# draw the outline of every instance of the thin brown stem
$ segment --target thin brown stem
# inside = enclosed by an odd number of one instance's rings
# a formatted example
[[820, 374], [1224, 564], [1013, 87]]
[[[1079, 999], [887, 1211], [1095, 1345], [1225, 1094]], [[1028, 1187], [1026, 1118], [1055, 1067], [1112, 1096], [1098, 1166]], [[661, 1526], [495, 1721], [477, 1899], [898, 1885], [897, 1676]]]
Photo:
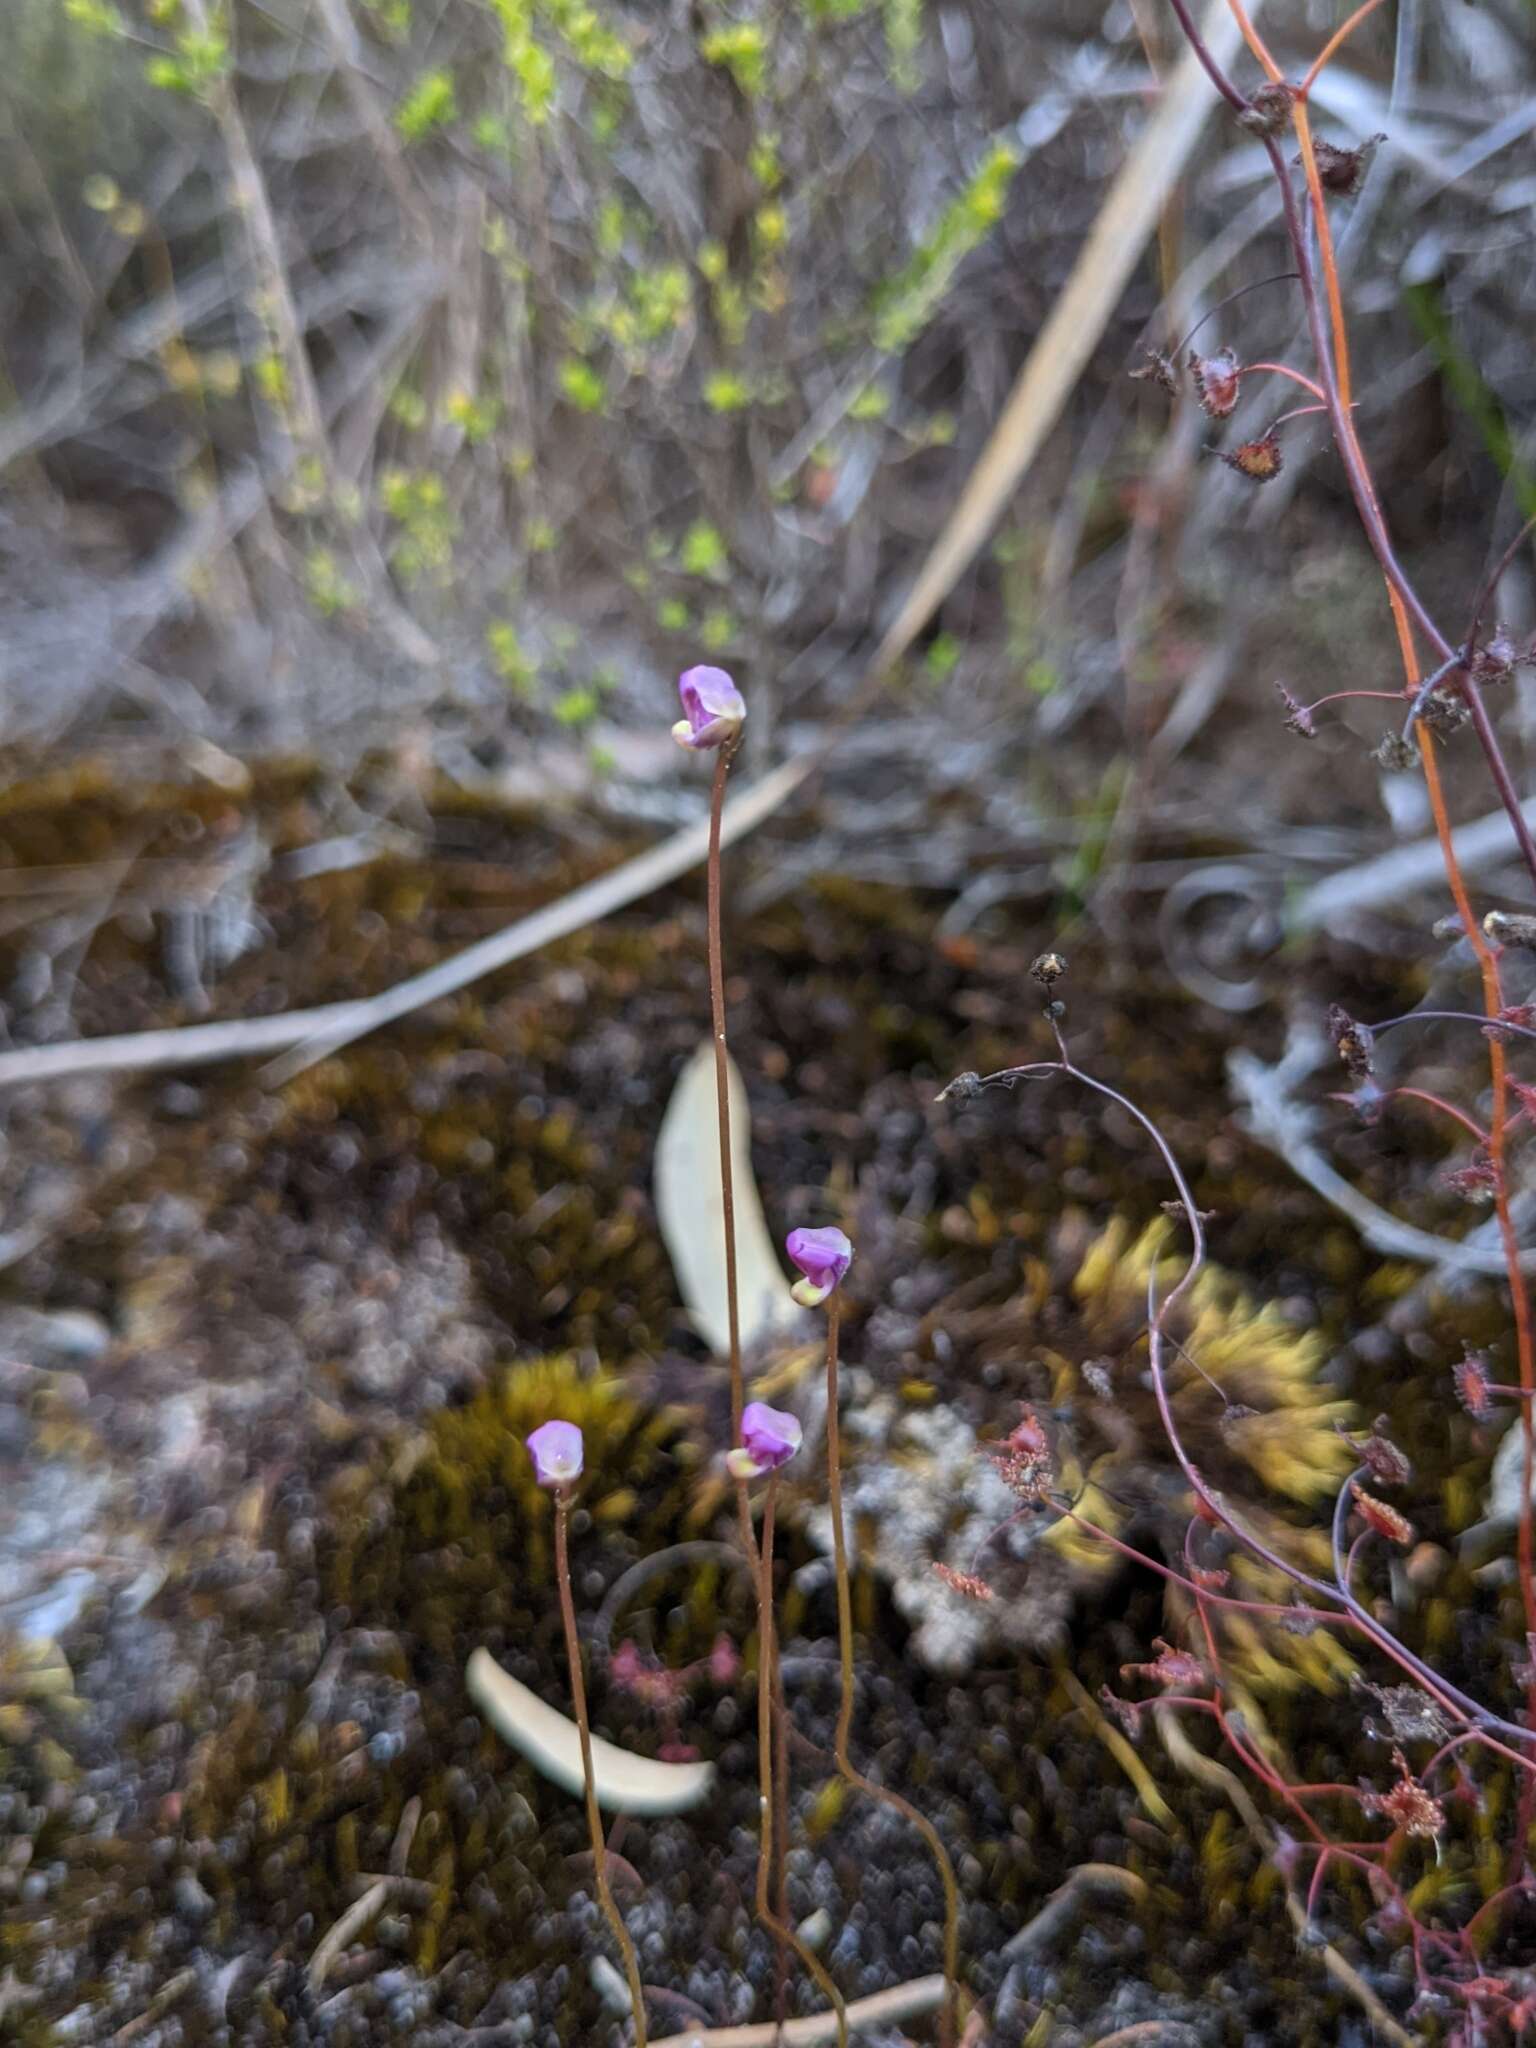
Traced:
[[712, 785], [707, 856], [708, 965], [716, 1078], [728, 1330], [733, 1442], [739, 1441], [744, 1395], [740, 1334], [731, 1143], [729, 1055], [727, 1046], [722, 931], [720, 838], [725, 789], [735, 742], [725, 742], [717, 751]]
[[826, 1432], [829, 1507], [832, 1522], [841, 1676], [841, 1695], [835, 1735], [835, 1755], [840, 1773], [848, 1783], [898, 1812], [921, 1834], [938, 1868], [945, 1899], [944, 1961], [945, 1997], [940, 2012], [940, 2048], [953, 2048], [958, 2037], [959, 1893], [951, 1861], [933, 1824], [898, 1793], [865, 1777], [852, 1763], [849, 1748], [854, 1702], [854, 1659], [851, 1591], [842, 1503], [838, 1376], [839, 1301], [835, 1291], [827, 1303]]
[[848, 2032], [845, 2002], [828, 1972], [811, 1950], [775, 1911], [769, 1897], [775, 1828], [773, 1716], [774, 1672], [777, 1656], [773, 1578], [773, 1553], [776, 1477], [770, 1474], [765, 1491], [761, 1537], [758, 1546], [758, 1659], [759, 1845], [755, 1906], [759, 1920], [778, 1940], [793, 1949], [829, 2001], [836, 2017], [838, 2048], [847, 2048]]
[[587, 1707], [568, 1557], [568, 1497], [563, 1491], [555, 1495], [555, 1541], [557, 1578], [570, 1674], [573, 1714], [579, 1732], [587, 1816], [599, 1900], [622, 1954], [632, 2003], [636, 2048], [646, 2048], [647, 2036], [644, 1996], [635, 1950], [614, 1900], [607, 1875], [607, 1846], [597, 1798]]

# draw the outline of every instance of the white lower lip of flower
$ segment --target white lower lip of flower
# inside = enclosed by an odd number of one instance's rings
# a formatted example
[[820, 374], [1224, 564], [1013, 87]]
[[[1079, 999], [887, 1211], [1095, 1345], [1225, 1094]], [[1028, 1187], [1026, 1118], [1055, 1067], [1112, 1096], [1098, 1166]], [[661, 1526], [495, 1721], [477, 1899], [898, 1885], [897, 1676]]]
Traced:
[[833, 1290], [833, 1283], [817, 1284], [807, 1276], [794, 1283], [791, 1289], [792, 1298], [800, 1305], [808, 1309], [818, 1307], [829, 1297]]
[[759, 1464], [745, 1447], [736, 1447], [727, 1453], [725, 1463], [732, 1476], [740, 1479], [749, 1480], [761, 1476], [767, 1468]]

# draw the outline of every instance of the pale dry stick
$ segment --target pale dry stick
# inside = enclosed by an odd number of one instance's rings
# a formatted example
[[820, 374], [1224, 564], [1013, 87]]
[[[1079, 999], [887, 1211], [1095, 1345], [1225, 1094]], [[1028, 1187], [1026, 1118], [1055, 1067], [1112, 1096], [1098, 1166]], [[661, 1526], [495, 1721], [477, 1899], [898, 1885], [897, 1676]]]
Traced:
[[[1181, 174], [1203, 128], [1212, 102], [1202, 73], [1191, 57], [1182, 59], [1145, 130], [1115, 178], [1054, 310], [1042, 327], [1003, 411], [951, 514], [861, 680], [853, 705], [861, 712], [914, 642], [984, 544], [997, 518], [1058, 420], [1153, 231], [1163, 199]], [[121, 1035], [0, 1053], [0, 1086], [100, 1071], [157, 1071], [252, 1056], [282, 1054], [264, 1077], [274, 1085], [400, 1017], [648, 895], [699, 866], [708, 848], [708, 826], [700, 821], [532, 916], [378, 995], [265, 1018]], [[826, 748], [821, 744], [787, 761], [736, 797], [723, 813], [721, 844], [733, 844], [778, 811], [817, 771]], [[1224, 52], [1230, 39], [1224, 8], [1212, 11], [1210, 42]]]
[[[837, 2038], [837, 2018], [831, 2011], [787, 2020], [781, 2029], [775, 2022], [717, 2028], [697, 2027], [656, 2041], [651, 2048], [822, 2048]], [[894, 2026], [938, 2010], [944, 2001], [945, 1989], [943, 1975], [935, 1973], [853, 2002], [845, 2009], [850, 2034], [860, 2034], [873, 2028]]]
[[825, 1428], [829, 1507], [832, 1525], [841, 1682], [841, 1695], [833, 1747], [839, 1772], [848, 1784], [890, 1808], [917, 1830], [935, 1861], [944, 1894], [944, 1979], [947, 1989], [940, 2017], [940, 2048], [952, 2048], [958, 2034], [959, 1968], [959, 1892], [951, 1860], [933, 1823], [899, 1793], [868, 1778], [852, 1762], [849, 1745], [855, 1701], [852, 1605], [842, 1498], [838, 1372], [839, 1298], [835, 1291], [827, 1300], [826, 1413]]
[[346, 1948], [359, 1938], [392, 1900], [401, 1881], [390, 1875], [381, 1877], [350, 1905], [326, 1933], [312, 1955], [306, 1974], [310, 1991], [317, 1992], [322, 1988], [331, 1969]]

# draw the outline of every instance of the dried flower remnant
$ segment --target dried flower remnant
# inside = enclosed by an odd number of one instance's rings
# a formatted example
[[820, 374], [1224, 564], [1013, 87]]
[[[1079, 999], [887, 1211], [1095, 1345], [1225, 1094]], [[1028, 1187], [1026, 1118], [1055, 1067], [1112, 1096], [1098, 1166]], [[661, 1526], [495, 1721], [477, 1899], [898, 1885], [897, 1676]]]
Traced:
[[526, 1440], [526, 1446], [532, 1458], [537, 1482], [542, 1487], [560, 1492], [573, 1485], [583, 1470], [584, 1450], [582, 1432], [577, 1425], [561, 1420], [551, 1420], [532, 1432]]
[[1223, 462], [1253, 482], [1264, 483], [1274, 480], [1280, 475], [1283, 467], [1283, 455], [1278, 437], [1273, 428], [1264, 434], [1240, 444], [1235, 449], [1218, 451]]
[[1396, 1747], [1393, 1751], [1393, 1762], [1399, 1773], [1398, 1782], [1384, 1795], [1363, 1783], [1361, 1787], [1361, 1806], [1367, 1814], [1381, 1814], [1410, 1837], [1435, 1838], [1445, 1827], [1444, 1807], [1410, 1774], [1404, 1753]]
[[1530, 658], [1527, 651], [1521, 649], [1505, 627], [1500, 624], [1486, 643], [1473, 651], [1468, 671], [1479, 685], [1503, 685], [1511, 681], [1517, 666]]
[[[1497, 910], [1488, 911], [1483, 920], [1483, 929], [1486, 936], [1499, 946], [1536, 951], [1536, 916]], [[1509, 1013], [1504, 1011], [1503, 1016], [1509, 1018]]]
[[1226, 419], [1234, 412], [1240, 394], [1241, 370], [1236, 353], [1228, 346], [1204, 357], [1191, 348], [1188, 357], [1188, 365], [1194, 384], [1198, 402], [1211, 419]]
[[1177, 396], [1178, 387], [1176, 367], [1171, 357], [1163, 352], [1148, 348], [1143, 351], [1145, 361], [1128, 373], [1133, 380], [1154, 382], [1171, 397]]
[[1287, 728], [1305, 738], [1315, 738], [1317, 729], [1311, 710], [1299, 700], [1283, 682], [1277, 681], [1275, 686], [1285, 707], [1287, 715], [1285, 721]]
[[1272, 81], [1257, 87], [1250, 96], [1248, 103], [1236, 116], [1240, 124], [1252, 134], [1265, 138], [1277, 135], [1289, 124], [1296, 95], [1294, 88], [1282, 81]]
[[1057, 951], [1049, 950], [1040, 954], [1031, 964], [1029, 971], [1033, 979], [1043, 987], [1050, 988], [1067, 973], [1068, 965], [1066, 957]]
[[[1334, 196], [1351, 197], [1357, 194], [1380, 144], [1387, 139], [1384, 133], [1377, 133], [1350, 150], [1320, 139], [1314, 140], [1313, 147], [1320, 185], [1325, 193]], [[1299, 156], [1295, 161], [1299, 167], [1302, 161]]]
[[1471, 707], [1460, 689], [1447, 685], [1440, 685], [1430, 691], [1419, 707], [1418, 715], [1436, 736], [1443, 739], [1449, 739], [1468, 722], [1471, 716]]
[[1054, 1476], [1050, 1439], [1035, 1410], [1026, 1405], [1020, 1422], [1001, 1444], [989, 1446], [1001, 1476], [1012, 1492], [1025, 1501], [1043, 1503], [1048, 1497]]
[[1478, 1423], [1485, 1423], [1492, 1419], [1494, 1411], [1487, 1360], [1470, 1351], [1453, 1367], [1453, 1379], [1458, 1400], [1470, 1417]]
[[1142, 1677], [1165, 1688], [1203, 1686], [1207, 1681], [1206, 1667], [1198, 1657], [1189, 1652], [1175, 1648], [1162, 1638], [1154, 1638], [1153, 1647], [1157, 1654], [1154, 1661], [1147, 1663], [1130, 1663], [1121, 1667], [1121, 1676], [1125, 1678]]
[[791, 1288], [792, 1297], [803, 1307], [814, 1308], [825, 1302], [839, 1285], [849, 1269], [854, 1249], [847, 1236], [838, 1228], [802, 1228], [790, 1232], [786, 1240], [786, 1251], [803, 1276]]
[[723, 670], [702, 664], [686, 671], [679, 677], [678, 691], [686, 717], [672, 726], [672, 735], [679, 745], [695, 750], [708, 750], [735, 738], [746, 715], [746, 704], [732, 677]]
[[1380, 1739], [1390, 1739], [1399, 1744], [1415, 1741], [1442, 1742], [1450, 1732], [1450, 1723], [1437, 1701], [1419, 1687], [1405, 1684], [1384, 1686], [1357, 1678], [1354, 1682], [1356, 1689], [1370, 1693], [1378, 1702], [1386, 1723], [1386, 1732], [1367, 1718], [1365, 1725], [1368, 1733]]
[[978, 1602], [991, 1600], [994, 1596], [993, 1589], [985, 1580], [975, 1574], [964, 1572], [941, 1562], [935, 1562], [932, 1567], [933, 1573], [961, 1597]]
[[1487, 1159], [1475, 1159], [1466, 1165], [1446, 1170], [1440, 1177], [1442, 1185], [1449, 1194], [1476, 1206], [1486, 1206], [1495, 1200], [1498, 1190], [1498, 1173], [1492, 1161]]
[[1377, 1484], [1389, 1486], [1406, 1484], [1412, 1475], [1412, 1468], [1407, 1456], [1384, 1434], [1388, 1419], [1385, 1415], [1376, 1417], [1369, 1433], [1360, 1437], [1340, 1428], [1340, 1434], [1356, 1453]]
[[1405, 1546], [1411, 1544], [1414, 1538], [1413, 1526], [1395, 1507], [1366, 1492], [1356, 1482], [1351, 1489], [1356, 1510], [1371, 1530], [1389, 1540]]
[[1352, 1079], [1362, 1081], [1371, 1078], [1374, 1072], [1374, 1037], [1369, 1027], [1352, 1017], [1341, 1005], [1332, 1004], [1327, 1015], [1327, 1029], [1337, 1054]]
[[747, 1403], [742, 1416], [742, 1443], [728, 1454], [726, 1463], [734, 1477], [753, 1479], [778, 1470], [794, 1456], [801, 1446], [802, 1428], [797, 1418], [788, 1412], [776, 1410], [762, 1402]]

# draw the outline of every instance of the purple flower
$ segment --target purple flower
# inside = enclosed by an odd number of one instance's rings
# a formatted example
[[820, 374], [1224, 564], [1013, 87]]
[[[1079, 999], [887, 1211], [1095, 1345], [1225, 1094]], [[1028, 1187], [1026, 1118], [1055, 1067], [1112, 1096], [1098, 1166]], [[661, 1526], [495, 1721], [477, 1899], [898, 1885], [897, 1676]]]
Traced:
[[672, 727], [672, 736], [682, 746], [697, 750], [715, 748], [735, 735], [746, 715], [746, 705], [730, 674], [712, 666], [695, 666], [679, 676], [678, 690], [686, 717]]
[[555, 1490], [563, 1490], [579, 1478], [583, 1468], [583, 1437], [579, 1427], [564, 1420], [551, 1420], [533, 1431], [525, 1441], [533, 1461], [538, 1485]]
[[776, 1410], [761, 1402], [747, 1403], [742, 1416], [742, 1444], [728, 1454], [726, 1462], [733, 1476], [750, 1480], [776, 1470], [794, 1456], [802, 1442], [802, 1426], [793, 1414]]
[[830, 1228], [799, 1228], [791, 1232], [786, 1240], [787, 1253], [803, 1276], [791, 1289], [793, 1298], [804, 1307], [813, 1308], [825, 1301], [839, 1284], [848, 1271], [853, 1255], [852, 1243], [840, 1229]]

